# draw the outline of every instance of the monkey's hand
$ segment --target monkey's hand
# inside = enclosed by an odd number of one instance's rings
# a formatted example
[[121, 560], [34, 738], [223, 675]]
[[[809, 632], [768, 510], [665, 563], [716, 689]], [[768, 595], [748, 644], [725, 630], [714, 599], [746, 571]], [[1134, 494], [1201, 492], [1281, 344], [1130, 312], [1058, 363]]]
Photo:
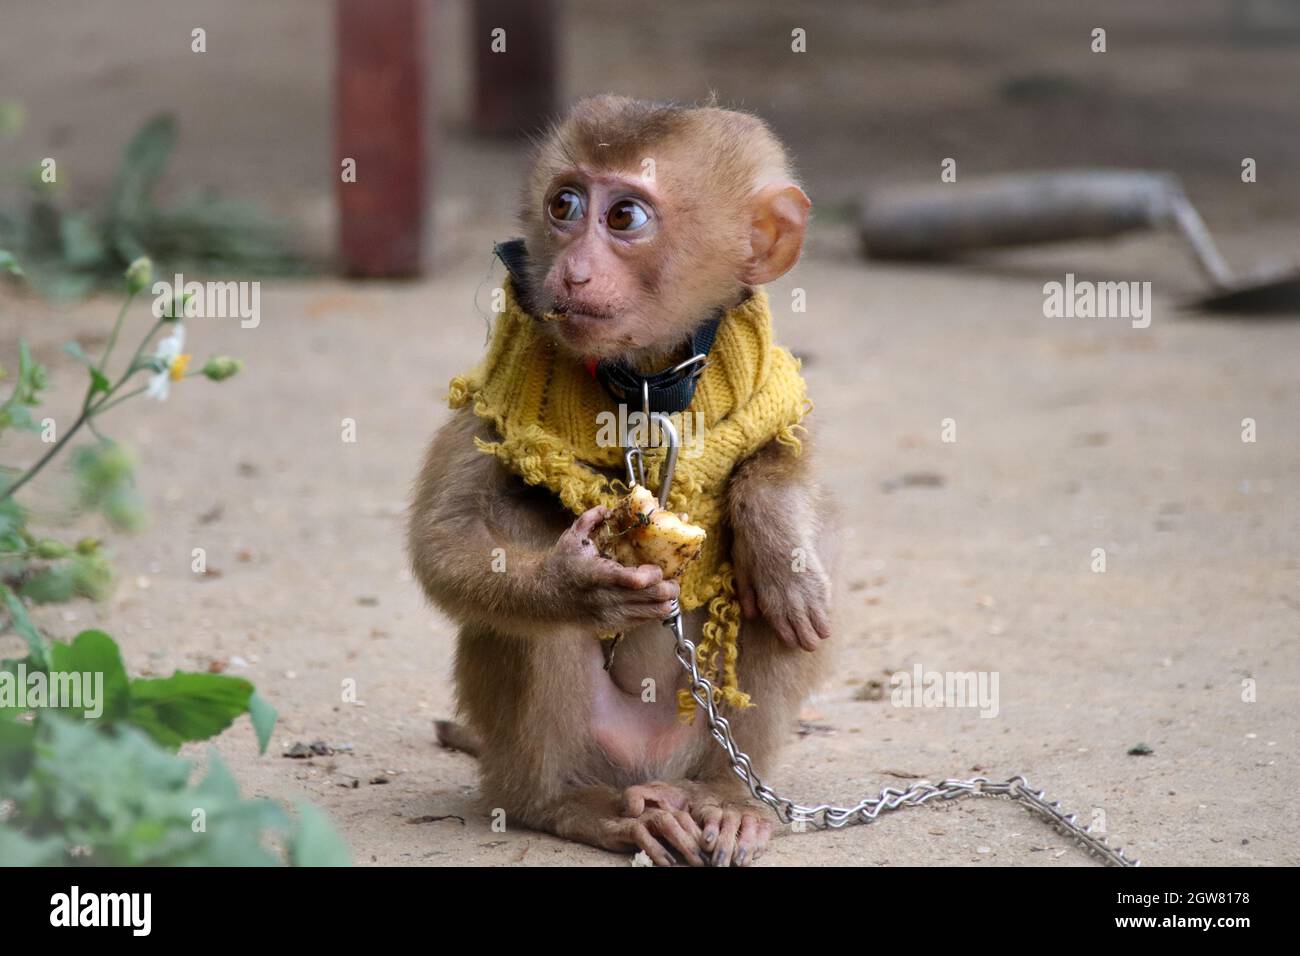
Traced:
[[664, 580], [662, 569], [652, 564], [629, 568], [601, 555], [594, 540], [596, 530], [608, 516], [607, 508], [597, 506], [580, 515], [561, 536], [543, 561], [542, 574], [547, 583], [547, 589], [567, 608], [572, 619], [594, 625], [601, 631], [626, 630], [651, 620], [662, 620], [668, 616], [679, 593], [677, 581]]
[[737, 594], [744, 615], [749, 618], [764, 617], [788, 646], [811, 652], [830, 637], [830, 582], [812, 541], [786, 524], [779, 514], [768, 514], [735, 527], [732, 556], [736, 576]]

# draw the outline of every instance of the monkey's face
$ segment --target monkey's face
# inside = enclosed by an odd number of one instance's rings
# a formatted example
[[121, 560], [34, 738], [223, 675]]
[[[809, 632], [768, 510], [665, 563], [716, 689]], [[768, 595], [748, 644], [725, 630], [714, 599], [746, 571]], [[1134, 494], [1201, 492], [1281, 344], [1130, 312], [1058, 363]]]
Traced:
[[[747, 250], [747, 217], [736, 210], [705, 228], [696, 219], [701, 204], [677, 201], [673, 188], [634, 175], [573, 169], [557, 175], [539, 195], [541, 208], [529, 217], [532, 293], [537, 311], [555, 319], [547, 325], [564, 346], [576, 355], [598, 359], [635, 358], [640, 354], [666, 352], [682, 342], [719, 305], [731, 305], [743, 287], [737, 276]], [[720, 207], [707, 203], [716, 214]]]
[[662, 107], [616, 97], [599, 97], [581, 102], [541, 145], [522, 192], [522, 218], [529, 252], [528, 283], [535, 312], [555, 318], [545, 326], [564, 348], [583, 358], [623, 359], [636, 366], [659, 364], [679, 351], [692, 332], [716, 312], [739, 302], [748, 288], [774, 280], [794, 266], [802, 245], [811, 202], [791, 180], [784, 148], [756, 117], [719, 109]]

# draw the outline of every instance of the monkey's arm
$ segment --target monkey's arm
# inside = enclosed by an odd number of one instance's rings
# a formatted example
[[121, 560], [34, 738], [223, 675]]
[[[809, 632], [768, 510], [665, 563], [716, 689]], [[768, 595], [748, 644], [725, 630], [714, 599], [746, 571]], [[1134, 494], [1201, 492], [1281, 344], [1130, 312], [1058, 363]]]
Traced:
[[729, 485], [728, 504], [733, 536], [733, 559], [737, 580], [737, 596], [746, 617], [764, 616], [788, 645], [811, 651], [830, 636], [830, 581], [817, 550], [820, 528], [818, 492], [809, 467], [809, 443], [805, 438], [803, 454], [797, 456], [773, 441], [739, 466]]
[[467, 409], [445, 426], [432, 444], [419, 477], [409, 525], [409, 546], [413, 569], [428, 596], [454, 619], [484, 625], [500, 633], [529, 635], [553, 632], [557, 624], [587, 624], [610, 630], [666, 616], [669, 602], [677, 595], [677, 583], [664, 581], [658, 567], [625, 568], [599, 555], [590, 534], [604, 519], [604, 509], [593, 509], [578, 518], [551, 547], [537, 545], [546, 523], [534, 504], [516, 494], [518, 481], [473, 444], [474, 436], [491, 437], [491, 433]]

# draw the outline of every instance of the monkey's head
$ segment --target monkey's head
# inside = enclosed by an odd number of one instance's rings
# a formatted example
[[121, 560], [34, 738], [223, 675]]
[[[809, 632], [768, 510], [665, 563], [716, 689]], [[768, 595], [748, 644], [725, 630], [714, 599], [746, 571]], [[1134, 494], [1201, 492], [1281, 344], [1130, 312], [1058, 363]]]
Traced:
[[734, 306], [750, 288], [779, 278], [795, 264], [801, 251], [811, 203], [792, 177], [785, 148], [762, 121], [751, 115], [719, 108], [668, 106], [611, 96], [583, 100], [542, 140], [523, 191], [521, 217], [529, 250], [528, 283], [535, 311], [560, 317], [546, 325], [573, 354], [600, 359], [623, 358], [631, 361], [670, 353], [717, 308]]

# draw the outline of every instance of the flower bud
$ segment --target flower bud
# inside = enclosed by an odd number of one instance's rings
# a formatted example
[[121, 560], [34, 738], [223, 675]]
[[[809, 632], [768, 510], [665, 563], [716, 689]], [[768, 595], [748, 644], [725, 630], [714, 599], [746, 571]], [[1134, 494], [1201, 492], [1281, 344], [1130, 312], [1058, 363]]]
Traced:
[[147, 257], [139, 257], [130, 264], [125, 273], [126, 288], [129, 294], [134, 295], [139, 293], [149, 286], [152, 280], [152, 261]]
[[57, 559], [66, 557], [72, 553], [72, 549], [62, 542], [52, 539], [42, 539], [38, 541], [33, 549], [37, 557], [45, 559]]
[[242, 360], [228, 356], [217, 356], [208, 360], [202, 369], [202, 374], [213, 381], [223, 381], [235, 375], [243, 368]]

